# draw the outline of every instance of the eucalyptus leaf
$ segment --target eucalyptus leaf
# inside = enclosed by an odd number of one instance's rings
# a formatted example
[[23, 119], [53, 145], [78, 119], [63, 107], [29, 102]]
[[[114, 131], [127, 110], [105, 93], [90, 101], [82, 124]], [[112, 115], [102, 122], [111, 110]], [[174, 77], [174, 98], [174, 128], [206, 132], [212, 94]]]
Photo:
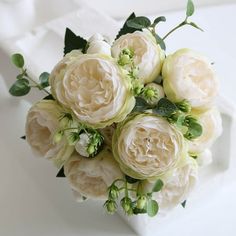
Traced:
[[157, 105], [158, 106], [154, 108], [153, 111], [155, 113], [162, 116], [167, 117], [171, 115], [178, 109], [176, 105], [166, 98], [161, 98], [158, 103]]
[[194, 5], [192, 1], [193, 0], [188, 0], [187, 4], [186, 15], [188, 17], [193, 15], [194, 11]]
[[127, 23], [129, 20], [136, 18], [136, 17], [135, 13], [132, 13], [125, 22], [123, 26], [120, 30], [118, 34], [115, 39], [116, 40], [121, 36], [126, 34], [128, 33], [132, 33], [138, 30], [139, 30], [141, 29], [136, 29], [128, 26]]
[[156, 215], [159, 209], [158, 203], [154, 200], [150, 199], [149, 199], [147, 203], [147, 212], [148, 216], [153, 217]]
[[79, 36], [76, 36], [76, 34], [72, 32], [69, 28], [66, 28], [66, 31], [64, 41], [65, 46], [64, 47], [64, 54], [66, 54], [72, 51], [73, 50], [77, 49], [81, 49], [83, 53], [85, 53], [88, 42], [83, 38]]
[[189, 124], [189, 127], [188, 132], [191, 134], [192, 138], [193, 139], [198, 137], [201, 136], [202, 132], [202, 127], [199, 123], [195, 122], [193, 122]]
[[127, 26], [131, 28], [138, 29], [149, 28], [147, 27], [151, 26], [151, 22], [148, 18], [143, 16], [138, 16], [140, 17], [136, 17], [127, 21]]
[[155, 27], [158, 23], [162, 22], [166, 22], [166, 18], [163, 16], [159, 16], [161, 17], [157, 17], [154, 21], [152, 25], [152, 27]]
[[29, 93], [29, 92], [31, 88], [29, 85], [29, 81], [28, 80], [23, 78], [24, 79], [19, 79], [13, 84], [9, 90], [9, 93], [14, 96], [23, 96]]
[[159, 192], [162, 188], [164, 185], [163, 181], [160, 179], [158, 179], [155, 183], [153, 187], [152, 192]]
[[23, 68], [24, 64], [24, 59], [22, 55], [18, 53], [15, 53], [17, 54], [13, 54], [11, 57], [11, 60], [14, 65], [19, 68]]
[[63, 165], [57, 174], [56, 177], [66, 177], [64, 173], [64, 167]]
[[24, 74], [20, 74], [16, 76], [16, 79], [22, 79], [24, 76]]
[[199, 30], [204, 32], [205, 31], [196, 24], [197, 23], [191, 22], [187, 24], [190, 25], [195, 28]]
[[164, 41], [161, 37], [156, 34], [154, 36], [156, 40], [157, 44], [159, 44], [162, 49], [165, 50], [166, 50], [166, 46]]
[[49, 75], [51, 75], [47, 72], [42, 72], [44, 73], [40, 74], [39, 79], [41, 87], [44, 88], [49, 86]]

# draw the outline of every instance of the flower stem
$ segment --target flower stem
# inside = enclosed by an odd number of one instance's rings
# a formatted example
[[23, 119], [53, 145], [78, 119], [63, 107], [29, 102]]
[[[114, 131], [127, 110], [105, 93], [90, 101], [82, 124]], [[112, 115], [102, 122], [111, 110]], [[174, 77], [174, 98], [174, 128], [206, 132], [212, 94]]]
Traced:
[[168, 36], [179, 28], [187, 24], [187, 19], [184, 20], [184, 21], [175, 27], [170, 31], [163, 37], [163, 40], [165, 40]]

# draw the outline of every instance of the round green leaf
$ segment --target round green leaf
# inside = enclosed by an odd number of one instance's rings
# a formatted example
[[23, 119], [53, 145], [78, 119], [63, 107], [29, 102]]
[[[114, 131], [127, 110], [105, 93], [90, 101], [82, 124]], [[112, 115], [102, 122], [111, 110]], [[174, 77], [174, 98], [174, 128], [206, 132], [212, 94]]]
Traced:
[[146, 17], [142, 16], [138, 17], [136, 17], [127, 21], [127, 26], [133, 28], [137, 29], [141, 29], [149, 27], [151, 24], [150, 20]]
[[152, 192], [159, 192], [162, 188], [164, 185], [163, 181], [160, 179], [158, 179], [155, 183], [153, 187]]
[[188, 0], [186, 13], [186, 17], [187, 15], [188, 17], [193, 15], [194, 11], [194, 5], [192, 1], [193, 0]]
[[47, 72], [43, 72], [39, 77], [40, 84], [42, 88], [48, 87], [49, 85], [49, 75], [51, 75]]
[[194, 122], [190, 123], [190, 124], [188, 132], [191, 133], [192, 137], [192, 138], [196, 138], [200, 136], [201, 136], [202, 132], [202, 127], [199, 123], [195, 122]]
[[18, 53], [15, 53], [17, 54], [13, 54], [11, 57], [11, 60], [14, 65], [19, 68], [23, 68], [24, 64], [24, 59], [22, 55]]
[[177, 106], [169, 100], [166, 98], [161, 98], [158, 103], [156, 108], [153, 109], [153, 112], [162, 116], [167, 117], [171, 115], [177, 110]]
[[156, 215], [159, 209], [158, 203], [154, 200], [152, 200], [150, 199], [147, 204], [147, 212], [148, 216], [153, 217]]
[[31, 88], [29, 85], [29, 81], [26, 79], [20, 79], [18, 80], [13, 84], [9, 90], [9, 93], [14, 96], [23, 96], [29, 93], [29, 92]]

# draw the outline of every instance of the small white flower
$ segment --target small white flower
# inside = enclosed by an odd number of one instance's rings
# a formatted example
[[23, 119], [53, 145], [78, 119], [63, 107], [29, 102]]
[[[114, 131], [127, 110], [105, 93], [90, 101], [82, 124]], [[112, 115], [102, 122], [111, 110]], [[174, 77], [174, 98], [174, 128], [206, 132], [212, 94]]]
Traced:
[[88, 146], [90, 142], [90, 138], [88, 134], [84, 133], [83, 133], [78, 137], [80, 137], [78, 142], [76, 143], [75, 148], [78, 153], [82, 156], [87, 157], [89, 157], [89, 155], [87, 151]]
[[103, 36], [99, 34], [95, 34], [90, 38], [88, 42], [89, 42], [89, 46], [87, 50], [87, 54], [103, 54], [111, 56], [111, 47], [105, 40]]

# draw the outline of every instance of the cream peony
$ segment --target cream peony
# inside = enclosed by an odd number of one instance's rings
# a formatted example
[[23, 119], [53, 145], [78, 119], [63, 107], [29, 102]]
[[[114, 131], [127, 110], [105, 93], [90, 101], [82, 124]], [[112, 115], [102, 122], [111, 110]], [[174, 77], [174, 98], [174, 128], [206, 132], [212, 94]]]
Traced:
[[163, 118], [150, 114], [140, 114], [130, 118], [118, 127], [113, 137], [113, 152], [116, 159], [119, 163], [122, 170], [128, 175], [134, 178], [141, 179], [156, 177], [175, 167], [178, 161], [186, 155], [185, 141], [181, 132], [176, 129], [175, 127], [170, 124]]
[[105, 199], [107, 196], [107, 189], [115, 180], [123, 177], [118, 165], [114, 159], [112, 153], [109, 148], [104, 148], [96, 157], [92, 158], [87, 158], [81, 157], [78, 153], [74, 153], [72, 156], [64, 166], [64, 171], [67, 178], [71, 186], [72, 190], [78, 193], [77, 196], [83, 196], [87, 198], [98, 199]]
[[217, 138], [221, 135], [222, 131], [222, 122], [221, 117], [219, 112], [216, 108], [212, 108], [212, 109], [198, 115], [198, 120], [202, 126], [203, 130], [202, 135], [196, 139], [193, 140], [189, 142], [189, 152], [196, 154], [199, 153], [203, 152], [206, 148], [210, 148]]
[[86, 55], [84, 54], [70, 59], [67, 58], [58, 63], [52, 72], [49, 80], [52, 93], [57, 100], [68, 109], [71, 109], [80, 121], [95, 128], [102, 128], [111, 124], [114, 122], [121, 122], [131, 111], [136, 103], [131, 91], [131, 85], [124, 75], [122, 71], [112, 58], [96, 54]]
[[182, 49], [169, 56], [165, 59], [162, 71], [163, 78], [163, 82], [164, 90], [167, 96], [171, 101], [176, 102], [180, 101], [184, 99], [188, 100], [193, 108], [202, 110], [210, 107], [213, 103], [218, 92], [218, 82], [215, 74], [210, 63], [206, 58], [199, 54], [189, 49]]
[[[198, 178], [198, 167], [196, 161], [192, 158], [187, 156], [187, 158], [182, 162], [180, 166], [169, 173], [167, 172], [162, 178], [164, 185], [161, 191], [153, 194], [153, 198], [158, 202], [160, 208], [160, 212], [164, 213], [169, 210], [170, 210], [186, 200], [194, 188], [197, 182]], [[144, 184], [144, 189], [147, 191], [151, 191], [155, 182], [145, 181]]]
[[142, 32], [143, 31], [135, 31], [134, 33], [130, 33], [123, 35], [113, 43], [111, 51], [112, 51], [112, 56], [118, 59], [120, 54], [123, 49], [129, 49], [134, 51], [134, 63], [138, 68], [138, 76], [141, 81], [145, 84], [151, 82], [156, 79], [156, 78], [160, 73], [163, 61], [165, 56], [162, 50], [156, 42], [155, 38], [152, 36], [150, 32], [146, 31]]
[[54, 101], [50, 100], [42, 100], [32, 106], [28, 113], [27, 117], [26, 126], [26, 139], [29, 144], [32, 148], [35, 153], [46, 158], [53, 160], [57, 167], [60, 167], [70, 156], [73, 152], [74, 148], [68, 145], [65, 139], [62, 139], [62, 141], [54, 145], [53, 138], [55, 133], [59, 127], [59, 118], [63, 111], [61, 107]]

